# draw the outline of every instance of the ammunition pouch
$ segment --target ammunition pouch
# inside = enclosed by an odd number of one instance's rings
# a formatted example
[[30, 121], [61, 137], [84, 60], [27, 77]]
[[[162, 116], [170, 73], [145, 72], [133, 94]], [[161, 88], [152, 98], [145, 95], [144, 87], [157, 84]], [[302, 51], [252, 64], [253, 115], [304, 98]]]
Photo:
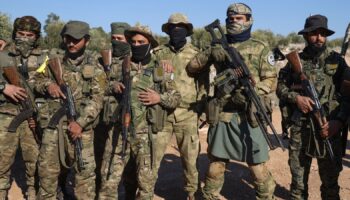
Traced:
[[212, 98], [207, 101], [205, 109], [207, 119], [206, 120], [208, 124], [215, 126], [219, 121], [219, 116], [222, 111], [222, 101], [216, 98]]
[[[39, 98], [35, 99], [35, 105], [37, 106], [38, 112], [39, 113], [38, 116], [37, 120], [38, 120], [42, 128], [46, 128], [49, 122], [50, 117], [49, 106], [48, 102], [43, 98]], [[59, 104], [58, 102], [57, 104]]]
[[87, 96], [91, 95], [92, 85], [92, 83], [91, 83], [95, 73], [95, 69], [93, 65], [87, 64], [83, 67], [82, 71], [82, 75], [84, 80], [82, 88], [82, 93], [86, 96]]
[[158, 104], [157, 104], [147, 108], [146, 118], [151, 128], [152, 133], [156, 133], [163, 130], [165, 123], [167, 119], [167, 111], [162, 107]]
[[117, 113], [115, 113], [116, 110], [119, 105], [119, 103], [115, 96], [106, 96], [105, 95], [104, 100], [102, 115], [102, 119], [101, 119], [104, 124], [108, 125], [112, 120], [115, 114], [120, 115]]

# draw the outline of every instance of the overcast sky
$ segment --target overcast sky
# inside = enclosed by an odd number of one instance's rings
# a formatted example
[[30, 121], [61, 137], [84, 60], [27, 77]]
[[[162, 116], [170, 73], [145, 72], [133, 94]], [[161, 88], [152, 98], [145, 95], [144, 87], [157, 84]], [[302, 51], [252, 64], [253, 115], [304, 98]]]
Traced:
[[[102, 27], [106, 32], [110, 32], [110, 23], [116, 21], [124, 21], [133, 25], [137, 22], [150, 26], [153, 32], [161, 34], [161, 25], [166, 22], [169, 16], [175, 12], [181, 12], [187, 15], [195, 27], [202, 27], [208, 24], [217, 18], [224, 22], [227, 7], [235, 1], [219, 0], [128, 0], [124, 1], [116, 0], [99, 0], [95, 1], [81, 0], [0, 0], [0, 12], [8, 14], [13, 21], [17, 17], [27, 15], [34, 15], [39, 21], [44, 22], [48, 14], [52, 12], [60, 16], [61, 20], [66, 22], [69, 20], [80, 20], [88, 22], [91, 27]], [[343, 37], [347, 26], [350, 21], [350, 0], [288, 0], [243, 0], [237, 2], [242, 2], [247, 4], [252, 8], [254, 21], [253, 30], [260, 29], [270, 30], [277, 34], [286, 35], [291, 32], [296, 32], [302, 29], [306, 18], [312, 14], [321, 14], [327, 16], [329, 20], [329, 28], [336, 32], [330, 39]]]

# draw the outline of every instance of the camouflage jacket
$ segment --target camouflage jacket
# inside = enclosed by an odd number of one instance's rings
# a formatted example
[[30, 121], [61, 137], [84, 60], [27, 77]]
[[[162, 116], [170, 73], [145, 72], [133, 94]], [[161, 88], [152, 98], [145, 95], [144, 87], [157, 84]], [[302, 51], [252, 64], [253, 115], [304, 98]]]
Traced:
[[[258, 94], [262, 95], [266, 95], [275, 91], [277, 78], [277, 74], [276, 70], [274, 66], [274, 62], [273, 55], [268, 46], [262, 42], [251, 38], [249, 40], [242, 42], [229, 45], [235, 47], [243, 57], [245, 63], [248, 67], [253, 77], [256, 82], [256, 87]], [[208, 48], [196, 55], [191, 61], [187, 67], [187, 70], [191, 73], [196, 73], [201, 72], [207, 68], [212, 64], [214, 64], [217, 74], [223, 71], [228, 68], [226, 62], [215, 62], [211, 55], [211, 48]], [[247, 101], [244, 97], [243, 90], [239, 89], [241, 90], [236, 90], [234, 94], [231, 94], [234, 99], [238, 99], [234, 97], [239, 97], [240, 100], [232, 100], [239, 102], [233, 107], [242, 107], [246, 106], [241, 103]]]
[[[98, 67], [97, 56], [86, 50], [85, 53], [74, 61], [70, 60], [66, 55], [61, 60], [63, 74], [62, 76], [65, 83], [71, 88], [75, 104], [78, 114], [77, 123], [85, 130], [91, 129], [95, 124], [97, 117], [101, 110], [103, 102], [103, 97], [106, 86], [106, 74]], [[37, 82], [35, 88], [36, 92], [43, 94], [47, 94], [47, 89], [48, 85], [55, 82], [55, 81], [49, 69], [47, 73], [36, 76]], [[50, 101], [49, 112], [49, 118], [58, 110], [57, 103], [58, 99], [53, 100], [50, 98], [46, 99]], [[56, 56], [60, 57], [63, 55], [50, 55], [51, 58]]]
[[205, 94], [204, 86], [199, 80], [189, 76], [186, 70], [187, 63], [199, 52], [192, 44], [188, 43], [186, 45], [177, 51], [175, 51], [173, 47], [168, 44], [157, 47], [154, 51], [155, 56], [158, 61], [169, 61], [172, 65], [174, 67], [173, 78], [177, 86], [181, 86], [177, 88], [181, 95], [182, 99], [178, 107], [174, 112], [176, 119], [180, 120], [186, 118], [186, 114], [190, 110], [194, 110], [198, 100], [202, 99]]
[[[336, 93], [332, 78], [335, 73], [341, 58], [338, 53], [329, 51], [327, 48], [318, 59], [311, 57], [304, 49], [303, 52], [299, 53], [304, 73], [307, 77], [314, 85], [317, 93], [318, 93], [320, 102], [324, 109], [326, 114], [329, 115], [338, 105], [336, 97]], [[279, 75], [277, 89], [276, 93], [280, 100], [287, 102], [293, 106], [292, 110], [297, 109], [296, 104], [296, 95], [304, 95], [303, 91], [299, 88], [301, 81], [299, 75], [293, 72], [291, 64], [287, 63], [285, 67], [280, 70]]]
[[[114, 116], [116, 110], [119, 105], [120, 101], [122, 95], [118, 94], [115, 94], [114, 90], [114, 86], [117, 82], [121, 82], [122, 80], [122, 65], [124, 57], [125, 56], [121, 57], [112, 57], [110, 69], [110, 71], [106, 72], [107, 80], [108, 81], [107, 85], [103, 102], [104, 102], [101, 119], [103, 123], [108, 124], [109, 124]], [[101, 56], [99, 59], [100, 66], [101, 64], [101, 69], [105, 69], [103, 67], [103, 61]]]
[[[26, 88], [28, 94], [34, 101], [34, 95], [32, 91], [36, 83], [34, 77], [38, 72], [36, 70], [41, 66], [46, 64], [46, 60], [48, 59], [47, 52], [38, 48], [33, 49], [31, 53], [28, 58], [24, 58], [17, 52], [13, 43], [12, 44], [5, 49], [5, 50], [0, 52], [0, 81], [8, 82], [6, 78], [4, 77], [2, 69], [4, 67], [12, 66], [16, 66], [18, 70], [19, 74], [22, 74], [22, 81], [24, 81], [27, 83], [23, 86], [30, 86]], [[2, 94], [0, 94], [0, 113], [7, 113], [13, 115], [17, 115], [19, 111], [18, 106], [8, 99]], [[23, 75], [20, 70], [27, 68], [28, 73], [23, 72]]]
[[[142, 66], [137, 63], [132, 63], [131, 68], [130, 75], [132, 80], [131, 85], [131, 101], [132, 119], [132, 123], [135, 133], [143, 133], [148, 132], [148, 128], [147, 111], [151, 106], [146, 106], [141, 103], [138, 98], [139, 92], [144, 91], [148, 88], [152, 89], [156, 91], [160, 94], [160, 101], [159, 105], [166, 110], [170, 112], [174, 110], [178, 106], [181, 101], [181, 97], [180, 93], [176, 89], [175, 82], [171, 79], [169, 74], [163, 74], [163, 79], [160, 84], [162, 85], [156, 85], [154, 79], [155, 67], [160, 67], [154, 59], [148, 65]], [[160, 92], [158, 88], [162, 88]]]

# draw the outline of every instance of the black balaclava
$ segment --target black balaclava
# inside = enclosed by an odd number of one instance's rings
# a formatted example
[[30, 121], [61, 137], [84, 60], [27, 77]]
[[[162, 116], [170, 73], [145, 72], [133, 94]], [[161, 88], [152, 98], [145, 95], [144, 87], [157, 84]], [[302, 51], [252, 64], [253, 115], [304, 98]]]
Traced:
[[175, 27], [175, 26], [169, 29], [170, 44], [175, 48], [173, 49], [178, 50], [180, 49], [185, 45], [187, 41], [186, 40], [187, 33], [188, 33], [186, 28], [182, 27]]
[[142, 65], [145, 65], [149, 63], [151, 59], [151, 54], [150, 52], [151, 48], [151, 44], [143, 44], [145, 45], [141, 45], [135, 46], [136, 45], [131, 45], [132, 58], [130, 59], [134, 62], [137, 63], [141, 62]]

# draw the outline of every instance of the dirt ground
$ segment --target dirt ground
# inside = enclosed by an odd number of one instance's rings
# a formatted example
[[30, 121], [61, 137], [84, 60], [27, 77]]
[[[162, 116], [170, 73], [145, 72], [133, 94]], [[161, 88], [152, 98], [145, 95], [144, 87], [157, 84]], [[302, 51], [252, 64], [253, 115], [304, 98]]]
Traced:
[[[177, 200], [186, 198], [183, 188], [182, 168], [176, 143], [174, 137], [168, 147], [159, 172], [159, 178], [156, 185], [155, 193], [156, 195], [155, 200]], [[225, 175], [225, 182], [221, 192], [222, 199], [239, 200], [255, 199], [252, 181], [246, 164], [232, 161], [228, 166]], [[283, 151], [280, 148], [270, 151], [270, 158], [268, 165], [276, 181], [277, 185], [275, 195], [277, 199], [288, 199], [289, 195], [289, 190], [291, 177], [288, 165], [288, 151]], [[350, 142], [348, 142], [347, 151], [346, 155], [343, 159], [343, 168], [339, 180], [341, 199], [350, 200]], [[18, 173], [24, 171], [23, 164], [17, 161], [12, 173], [13, 179], [12, 186], [9, 195], [9, 200], [14, 200], [23, 199], [21, 190], [24, 186], [24, 176]], [[314, 159], [312, 164], [309, 182], [309, 200], [317, 200], [321, 199], [319, 190], [320, 182], [317, 164]], [[198, 164], [201, 183], [203, 187], [203, 182], [206, 171], [208, 167], [208, 161], [206, 153], [207, 144], [206, 143], [206, 134], [207, 128], [200, 129], [201, 151]], [[280, 113], [276, 108], [273, 114], [273, 122], [278, 132], [281, 133], [280, 120]], [[284, 139], [286, 145], [289, 143]], [[124, 195], [121, 190], [121, 197]], [[350, 139], [349, 135], [348, 140]]]

